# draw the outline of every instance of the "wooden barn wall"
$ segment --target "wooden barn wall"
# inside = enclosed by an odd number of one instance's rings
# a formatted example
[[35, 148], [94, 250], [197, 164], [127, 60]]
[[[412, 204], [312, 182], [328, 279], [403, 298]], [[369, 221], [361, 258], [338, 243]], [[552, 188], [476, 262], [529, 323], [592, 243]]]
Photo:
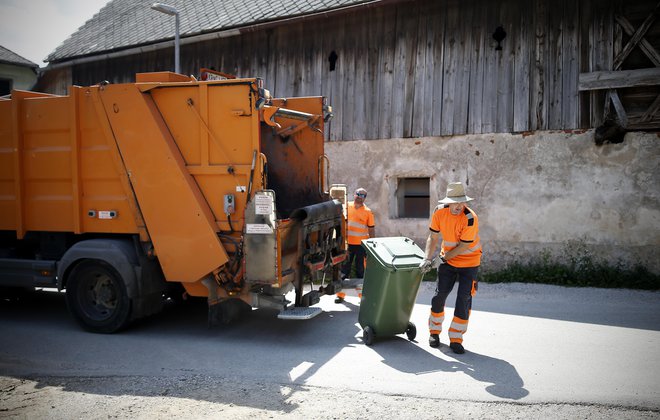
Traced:
[[[328, 140], [378, 139], [452, 135], [471, 133], [514, 132], [593, 127], [599, 123], [594, 111], [604, 107], [599, 93], [578, 93], [578, 73], [611, 69], [614, 0], [577, 1], [573, 0], [423, 0], [365, 8], [338, 16], [308, 20], [231, 37], [181, 46], [181, 65], [184, 73], [197, 74], [200, 67], [209, 67], [240, 76], [264, 78], [266, 86], [277, 97], [322, 95], [328, 97], [336, 114], [327, 132]], [[139, 55], [74, 66], [72, 78], [78, 84], [133, 81], [135, 72], [171, 69], [173, 52], [169, 49]], [[491, 34], [501, 25], [507, 34], [498, 51]], [[335, 69], [331, 72], [329, 58], [333, 51], [337, 56]]]

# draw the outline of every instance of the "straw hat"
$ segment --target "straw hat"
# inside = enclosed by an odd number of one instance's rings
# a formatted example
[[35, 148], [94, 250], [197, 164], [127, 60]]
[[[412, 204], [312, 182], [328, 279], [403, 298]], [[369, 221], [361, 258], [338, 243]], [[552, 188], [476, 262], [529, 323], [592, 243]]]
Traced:
[[449, 184], [448, 183], [446, 197], [438, 202], [444, 204], [459, 203], [468, 202], [474, 200], [467, 196], [464, 186], [461, 182], [454, 182]]

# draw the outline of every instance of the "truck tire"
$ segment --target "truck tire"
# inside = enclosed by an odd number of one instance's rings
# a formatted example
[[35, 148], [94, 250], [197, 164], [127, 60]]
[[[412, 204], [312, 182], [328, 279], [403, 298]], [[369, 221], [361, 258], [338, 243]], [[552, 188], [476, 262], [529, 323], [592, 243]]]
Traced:
[[66, 287], [66, 296], [67, 304], [71, 313], [78, 323], [86, 330], [98, 333], [113, 333], [125, 327], [130, 322], [131, 303], [123, 280], [114, 268], [105, 262], [98, 260], [87, 260], [76, 265], [70, 274]]

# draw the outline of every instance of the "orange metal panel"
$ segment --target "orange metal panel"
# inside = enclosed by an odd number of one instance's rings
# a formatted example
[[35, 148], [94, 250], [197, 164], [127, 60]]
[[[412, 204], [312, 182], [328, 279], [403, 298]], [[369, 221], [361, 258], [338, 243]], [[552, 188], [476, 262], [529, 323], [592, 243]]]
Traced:
[[13, 142], [12, 102], [7, 100], [0, 100], [0, 230], [14, 230], [16, 227], [16, 204], [17, 206], [16, 194], [14, 158], [14, 146]]
[[80, 90], [75, 89], [70, 92], [69, 103], [69, 117], [71, 154], [71, 165], [70, 169], [71, 173], [72, 205], [72, 212], [73, 232], [77, 234], [82, 233], [81, 210], [81, 202], [80, 197], [81, 191], [80, 162], [80, 141], [79, 122], [80, 114], [78, 111], [79, 96]]
[[26, 99], [22, 101], [20, 117], [22, 148], [22, 164], [24, 211], [24, 231], [73, 231], [73, 198], [71, 169], [75, 163], [71, 159], [72, 154], [69, 97], [52, 97], [46, 98]]
[[189, 76], [184, 75], [172, 72], [152, 72], [148, 73], [136, 73], [136, 83], [163, 82], [188, 82], [192, 80]]
[[[100, 98], [111, 126], [147, 226], [166, 278], [171, 281], [194, 282], [227, 262], [227, 255], [216, 233], [215, 221], [204, 197], [185, 167], [185, 163], [169, 130], [150, 94], [141, 92], [136, 85], [109, 85], [95, 92]], [[172, 98], [181, 108], [180, 114], [187, 112], [186, 96], [184, 92]], [[178, 90], [173, 87], [166, 89]]]
[[25, 234], [23, 211], [24, 204], [22, 178], [22, 161], [21, 157], [22, 151], [22, 147], [21, 122], [20, 115], [22, 92], [12, 91], [12, 107], [11, 114], [12, 124], [11, 145], [13, 152], [13, 172], [15, 199], [15, 227], [17, 239], [22, 239]]
[[[52, 124], [42, 112], [44, 110], [39, 107], [39, 101], [46, 100], [59, 97], [39, 93], [14, 90], [12, 94], [12, 100], [2, 102], [3, 125], [0, 158], [6, 171], [1, 174], [0, 207], [0, 213], [2, 217], [2, 228], [15, 229], [17, 238], [21, 239], [29, 228], [26, 221], [26, 213], [29, 205], [26, 201], [25, 191], [27, 190], [26, 180], [24, 176], [24, 165], [26, 157], [24, 149], [26, 139], [35, 138], [35, 145], [30, 145], [30, 149], [35, 149], [29, 158], [39, 159], [44, 156], [37, 153], [52, 151], [58, 152], [62, 151], [57, 144], [51, 144], [41, 136], [40, 131], [30, 133], [30, 125], [33, 124], [40, 128]], [[62, 207], [66, 207], [66, 203], [59, 202], [62, 206], [54, 211], [60, 211]], [[50, 195], [44, 194], [46, 200]], [[55, 164], [61, 164], [61, 160]]]
[[[79, 104], [81, 140], [80, 144], [81, 150], [82, 204], [81, 205], [84, 230], [88, 232], [139, 233], [141, 241], [149, 241], [149, 237], [139, 208], [128, 178], [127, 173], [118, 151], [116, 142], [103, 107], [97, 94], [92, 94], [93, 90], [84, 88], [75, 87], [71, 89], [85, 92], [77, 95]], [[118, 211], [118, 218], [110, 220], [86, 216], [90, 210], [103, 211]]]
[[[201, 83], [185, 86], [180, 84], [169, 88], [156, 88], [149, 91], [154, 99], [169, 128], [190, 172], [206, 199], [217, 225], [224, 231], [243, 229], [243, 211], [248, 198], [247, 192], [254, 150], [259, 147], [258, 136], [259, 118], [257, 113], [252, 112], [251, 84], [257, 83], [252, 79], [237, 79], [230, 81]], [[224, 211], [224, 198], [225, 194], [234, 194], [236, 212], [231, 217], [231, 227]], [[261, 168], [256, 164], [253, 182], [253, 190], [261, 188]]]

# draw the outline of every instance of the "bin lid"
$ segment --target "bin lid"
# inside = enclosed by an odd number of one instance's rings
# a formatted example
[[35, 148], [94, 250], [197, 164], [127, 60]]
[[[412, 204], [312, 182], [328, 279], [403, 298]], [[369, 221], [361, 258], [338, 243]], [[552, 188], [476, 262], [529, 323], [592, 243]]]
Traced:
[[425, 253], [412, 239], [405, 237], [381, 237], [362, 240], [362, 246], [385, 267], [397, 269], [398, 268], [406, 268], [417, 267], [421, 261], [425, 258]]

